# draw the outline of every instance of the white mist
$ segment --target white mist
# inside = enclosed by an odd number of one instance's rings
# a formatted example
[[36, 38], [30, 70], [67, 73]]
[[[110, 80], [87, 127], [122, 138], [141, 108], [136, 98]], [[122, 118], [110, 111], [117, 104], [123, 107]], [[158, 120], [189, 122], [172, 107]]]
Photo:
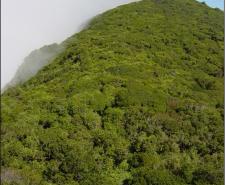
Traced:
[[120, 5], [134, 1], [132, 0], [2, 0], [1, 15], [2, 26], [1, 35], [2, 40], [1, 43], [1, 89], [13, 78], [18, 68], [23, 62], [24, 58], [32, 51], [46, 45], [54, 43], [59, 43], [76, 32], [78, 32], [87, 21], [96, 15]]

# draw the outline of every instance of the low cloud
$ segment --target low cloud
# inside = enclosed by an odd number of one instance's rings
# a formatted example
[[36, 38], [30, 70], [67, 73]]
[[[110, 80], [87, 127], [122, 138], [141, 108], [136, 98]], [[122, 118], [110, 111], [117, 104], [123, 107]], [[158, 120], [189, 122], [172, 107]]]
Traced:
[[18, 69], [24, 61], [24, 58], [32, 51], [45, 45], [48, 45], [54, 43], [60, 43], [68, 37], [81, 30], [86, 25], [87, 21], [96, 15], [120, 5], [132, 2], [134, 0], [61, 0], [2, 0], [2, 11], [1, 15], [2, 25], [2, 40], [1, 44], [2, 48], [1, 63], [2, 66], [1, 71], [1, 89], [12, 79]]

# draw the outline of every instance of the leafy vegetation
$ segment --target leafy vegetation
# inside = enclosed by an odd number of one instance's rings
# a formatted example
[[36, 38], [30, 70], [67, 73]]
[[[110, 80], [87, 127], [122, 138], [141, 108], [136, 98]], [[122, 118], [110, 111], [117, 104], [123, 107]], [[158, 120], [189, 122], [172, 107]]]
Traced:
[[222, 185], [224, 181], [224, 42], [224, 15], [222, 11], [210, 8], [205, 5], [192, 0], [143, 0], [143, 1], [119, 7], [95, 18], [87, 29], [71, 37], [64, 42], [66, 49], [55, 58], [49, 65], [44, 67], [37, 75], [24, 84], [8, 89], [2, 96], [2, 161], [2, 181], [4, 185], [145, 185]]
[[25, 82], [35, 75], [36, 73], [55, 58], [58, 54], [62, 52], [63, 48], [63, 44], [60, 45], [56, 44], [50, 44], [52, 45], [45, 46], [37, 50], [32, 51], [24, 60], [23, 64], [19, 67], [15, 75], [11, 81], [6, 85], [2, 91], [4, 91], [9, 88]]

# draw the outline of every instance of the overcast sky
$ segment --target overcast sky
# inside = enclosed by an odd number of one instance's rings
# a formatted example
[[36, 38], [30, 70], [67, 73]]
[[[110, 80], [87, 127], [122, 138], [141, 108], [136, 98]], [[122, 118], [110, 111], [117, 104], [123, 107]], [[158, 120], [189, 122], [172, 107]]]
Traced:
[[[1, 48], [2, 48], [1, 55], [1, 88], [8, 82], [11, 80], [20, 64], [22, 63], [24, 58], [33, 50], [41, 47], [46, 44], [57, 43], [61, 42], [76, 32], [78, 32], [81, 27], [81, 25], [94, 16], [107, 10], [126, 3], [132, 2], [132, 0], [1, 0], [2, 5], [1, 8], [2, 33]], [[223, 9], [223, 0], [207, 0], [210, 5], [219, 7]]]

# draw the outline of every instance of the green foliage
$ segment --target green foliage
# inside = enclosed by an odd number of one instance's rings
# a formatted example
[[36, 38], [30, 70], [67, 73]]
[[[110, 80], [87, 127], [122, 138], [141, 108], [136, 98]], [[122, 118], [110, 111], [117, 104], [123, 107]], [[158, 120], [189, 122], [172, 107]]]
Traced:
[[88, 28], [66, 40], [63, 44], [65, 49], [52, 63], [45, 67], [34, 77], [24, 84], [8, 89], [2, 96], [2, 131], [2, 181], [4, 185], [94, 185], [222, 185], [224, 178], [224, 65], [224, 16], [222, 11], [210, 8], [193, 0], [143, 0], [143, 1], [119, 7], [94, 18]]

